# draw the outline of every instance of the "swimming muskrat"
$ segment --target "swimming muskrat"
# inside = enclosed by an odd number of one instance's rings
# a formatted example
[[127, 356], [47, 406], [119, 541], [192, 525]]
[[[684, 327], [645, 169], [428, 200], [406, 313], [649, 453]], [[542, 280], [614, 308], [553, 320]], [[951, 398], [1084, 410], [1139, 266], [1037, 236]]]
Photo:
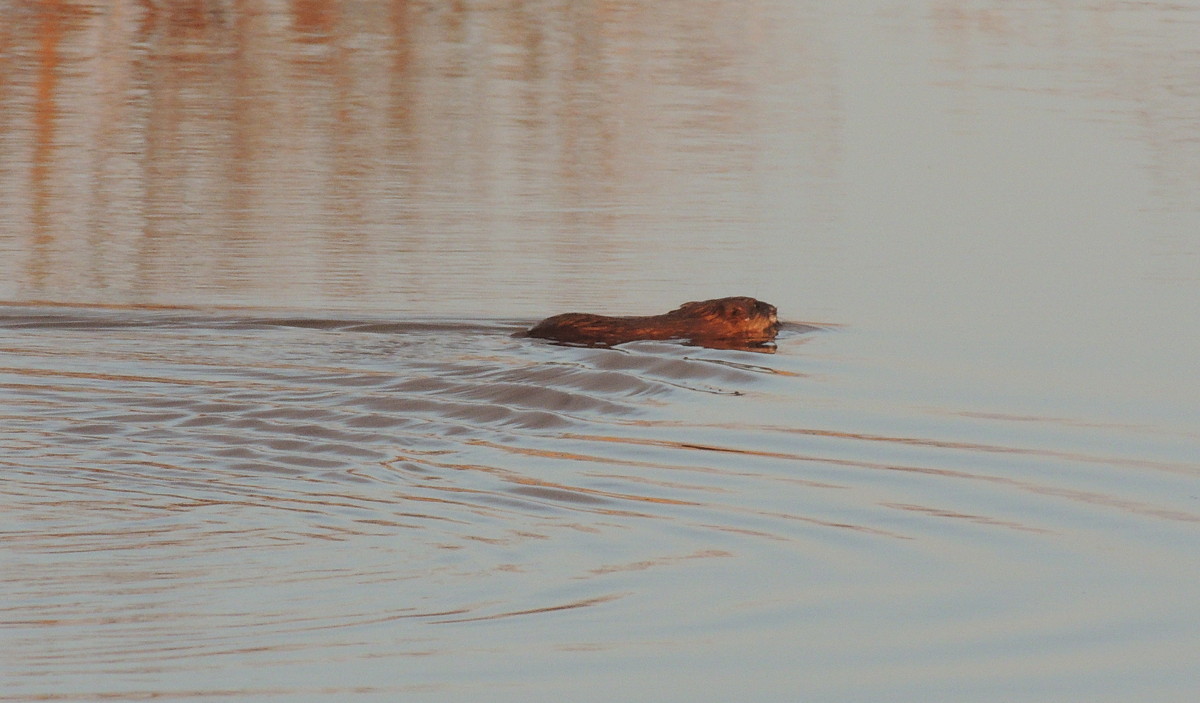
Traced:
[[662, 315], [616, 317], [579, 313], [566, 313], [547, 318], [529, 330], [526, 335], [565, 343], [598, 346], [610, 346], [637, 340], [684, 340], [703, 346], [730, 348], [762, 347], [774, 340], [780, 327], [775, 306], [749, 297], [730, 297], [696, 302], [687, 302], [676, 309]]

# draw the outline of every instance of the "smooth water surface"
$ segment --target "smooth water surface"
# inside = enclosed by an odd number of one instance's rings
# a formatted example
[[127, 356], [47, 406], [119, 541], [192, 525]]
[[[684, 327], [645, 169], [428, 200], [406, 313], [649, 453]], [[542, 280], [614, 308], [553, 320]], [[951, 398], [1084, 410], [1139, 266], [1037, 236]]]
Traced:
[[[1152, 2], [499, 2], [0, 2], [0, 686], [0, 701], [117, 700], [1191, 701], [1200, 687], [1200, 234], [1200, 7]], [[772, 354], [640, 341], [612, 349], [569, 348], [513, 335], [543, 316], [570, 310], [646, 314], [721, 295], [752, 295], [776, 304], [787, 324]]]

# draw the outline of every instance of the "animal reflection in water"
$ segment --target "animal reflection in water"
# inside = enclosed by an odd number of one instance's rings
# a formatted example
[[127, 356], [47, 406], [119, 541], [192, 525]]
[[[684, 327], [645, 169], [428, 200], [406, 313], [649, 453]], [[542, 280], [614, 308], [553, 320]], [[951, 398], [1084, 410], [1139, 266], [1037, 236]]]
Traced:
[[780, 328], [776, 307], [750, 297], [741, 296], [685, 303], [678, 308], [664, 314], [648, 316], [609, 316], [581, 313], [565, 313], [545, 319], [526, 332], [526, 336], [551, 340], [562, 343], [592, 346], [611, 346], [638, 340], [679, 340], [704, 347], [771, 352], [774, 348], [774, 340]]

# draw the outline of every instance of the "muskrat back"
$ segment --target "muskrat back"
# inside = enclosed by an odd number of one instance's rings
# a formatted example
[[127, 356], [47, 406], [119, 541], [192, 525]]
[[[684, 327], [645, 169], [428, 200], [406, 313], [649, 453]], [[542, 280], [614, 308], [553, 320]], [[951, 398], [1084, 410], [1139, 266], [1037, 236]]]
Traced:
[[750, 297], [741, 296], [685, 303], [676, 309], [660, 315], [644, 316], [608, 316], [584, 313], [567, 313], [549, 317], [528, 330], [527, 336], [547, 339], [572, 344], [609, 346], [637, 340], [656, 340], [679, 339], [707, 346], [726, 346], [732, 343], [749, 346], [766, 344], [774, 340], [778, 332], [779, 324], [776, 307]]

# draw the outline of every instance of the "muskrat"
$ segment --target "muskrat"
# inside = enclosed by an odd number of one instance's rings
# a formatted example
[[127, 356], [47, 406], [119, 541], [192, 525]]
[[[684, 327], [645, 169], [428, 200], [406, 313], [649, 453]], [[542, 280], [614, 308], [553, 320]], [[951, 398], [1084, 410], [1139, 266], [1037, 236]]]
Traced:
[[547, 318], [529, 330], [526, 335], [565, 343], [595, 346], [610, 346], [637, 340], [683, 340], [703, 346], [729, 348], [761, 347], [773, 341], [780, 327], [775, 306], [744, 296], [685, 303], [676, 309], [661, 315], [616, 317], [579, 313], [566, 313]]

